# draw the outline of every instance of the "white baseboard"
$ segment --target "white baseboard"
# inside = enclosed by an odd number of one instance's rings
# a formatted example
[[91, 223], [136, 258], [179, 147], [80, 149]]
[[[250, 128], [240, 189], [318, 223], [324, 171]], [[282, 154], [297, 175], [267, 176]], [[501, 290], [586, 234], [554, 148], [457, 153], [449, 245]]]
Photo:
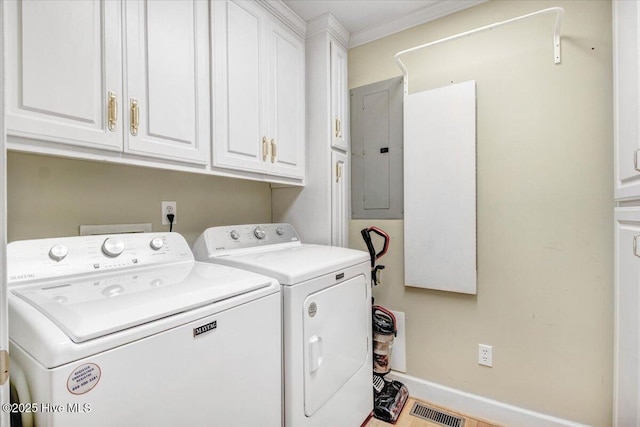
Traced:
[[504, 426], [531, 427], [589, 427], [582, 424], [539, 413], [455, 389], [408, 375], [392, 371], [388, 376], [401, 382], [407, 386], [411, 397], [433, 403], [450, 409], [459, 412]]

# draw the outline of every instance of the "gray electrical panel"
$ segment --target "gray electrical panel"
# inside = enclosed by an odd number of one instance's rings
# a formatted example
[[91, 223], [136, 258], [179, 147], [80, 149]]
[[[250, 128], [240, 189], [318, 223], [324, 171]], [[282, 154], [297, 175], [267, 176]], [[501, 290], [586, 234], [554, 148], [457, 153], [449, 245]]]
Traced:
[[403, 219], [403, 81], [402, 76], [356, 88], [351, 90], [351, 168], [352, 219]]

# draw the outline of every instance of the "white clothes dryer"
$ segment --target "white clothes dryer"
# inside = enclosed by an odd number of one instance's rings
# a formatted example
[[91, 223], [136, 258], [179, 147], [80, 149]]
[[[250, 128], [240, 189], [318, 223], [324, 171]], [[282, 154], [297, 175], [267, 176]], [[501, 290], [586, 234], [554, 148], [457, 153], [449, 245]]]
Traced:
[[367, 253], [351, 249], [302, 243], [290, 224], [263, 224], [216, 227], [207, 229], [197, 240], [193, 248], [195, 259], [244, 269], [273, 277], [281, 283], [283, 294], [284, 370], [284, 410], [286, 427], [359, 427], [371, 413], [373, 407], [371, 347], [371, 302], [370, 261]]
[[18, 396], [13, 417], [24, 426], [48, 427], [179, 426], [263, 426], [280, 427], [282, 423], [281, 348], [281, 297], [279, 284], [269, 277], [229, 267], [195, 262], [187, 242], [177, 233], [148, 233], [101, 236], [71, 237], [11, 242], [8, 246], [10, 348], [12, 389]]

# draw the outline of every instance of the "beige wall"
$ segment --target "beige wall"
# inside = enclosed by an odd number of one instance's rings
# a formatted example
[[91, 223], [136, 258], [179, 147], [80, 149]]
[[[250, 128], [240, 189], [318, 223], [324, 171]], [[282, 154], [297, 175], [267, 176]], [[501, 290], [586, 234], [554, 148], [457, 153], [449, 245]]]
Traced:
[[109, 224], [152, 223], [152, 231], [168, 231], [168, 226], [161, 225], [161, 200], [177, 201], [177, 222], [173, 231], [180, 232], [191, 245], [201, 232], [209, 226], [271, 221], [270, 189], [268, 184], [203, 175], [49, 157], [11, 152], [8, 159], [8, 241], [35, 238], [78, 235], [80, 224]]
[[[407, 57], [412, 92], [442, 86], [450, 83], [477, 80], [477, 212], [478, 296], [473, 296], [405, 287], [403, 273], [403, 221], [351, 221], [350, 240], [352, 247], [365, 248], [358, 231], [368, 225], [378, 225], [392, 234], [391, 252], [379, 262], [386, 265], [382, 285], [373, 290], [378, 303], [407, 313], [407, 373], [421, 378], [542, 413], [597, 426], [611, 426], [612, 412], [613, 285], [612, 88], [611, 5], [610, 1], [494, 1], [350, 50], [349, 55], [349, 84], [352, 88], [401, 75], [392, 58], [397, 51], [461, 32], [551, 6], [564, 6], [566, 14], [562, 29], [562, 65], [553, 65], [552, 39], [554, 16], [543, 16], [466, 38]], [[493, 345], [493, 369], [477, 365], [477, 343]]]

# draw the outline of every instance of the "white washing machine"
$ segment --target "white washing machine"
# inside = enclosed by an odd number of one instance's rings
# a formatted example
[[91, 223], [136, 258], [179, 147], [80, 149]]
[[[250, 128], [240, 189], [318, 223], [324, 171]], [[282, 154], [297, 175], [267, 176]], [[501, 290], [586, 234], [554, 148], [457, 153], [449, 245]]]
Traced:
[[21, 413], [22, 425], [39, 427], [188, 426], [263, 426], [280, 427], [282, 423], [281, 292], [277, 281], [262, 275], [224, 266], [196, 262], [185, 239], [177, 233], [148, 233], [101, 236], [71, 237], [12, 242], [8, 246], [10, 346], [12, 387], [21, 402], [12, 408]]
[[282, 286], [283, 300], [285, 427], [359, 427], [373, 409], [371, 346], [371, 306], [370, 261], [367, 253], [351, 249], [302, 243], [293, 227], [287, 224], [265, 224], [216, 227], [207, 229], [198, 239], [193, 248], [195, 259], [244, 269], [276, 278]]

